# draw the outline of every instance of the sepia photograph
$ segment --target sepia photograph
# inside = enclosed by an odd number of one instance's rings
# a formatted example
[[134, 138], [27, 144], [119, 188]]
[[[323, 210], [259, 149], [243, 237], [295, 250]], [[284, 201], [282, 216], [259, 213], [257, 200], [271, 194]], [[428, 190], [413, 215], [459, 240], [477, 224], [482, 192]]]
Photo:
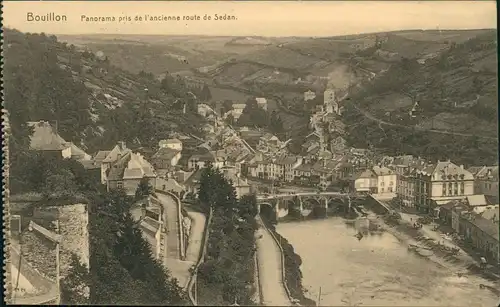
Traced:
[[500, 305], [500, 217], [498, 147], [497, 1], [11, 1], [3, 1], [2, 50], [3, 102], [2, 106], [3, 162], [4, 303], [11, 305], [248, 306], [460, 306], [491, 307]]

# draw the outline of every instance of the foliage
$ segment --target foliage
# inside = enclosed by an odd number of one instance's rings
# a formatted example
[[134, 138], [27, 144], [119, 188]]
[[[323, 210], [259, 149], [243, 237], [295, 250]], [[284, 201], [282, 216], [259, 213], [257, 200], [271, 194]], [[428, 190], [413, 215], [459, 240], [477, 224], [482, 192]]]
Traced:
[[284, 132], [285, 130], [283, 124], [283, 122], [280, 117], [277, 111], [275, 111], [275, 110], [271, 112], [269, 122], [269, 128], [273, 134], [280, 134]]
[[135, 200], [140, 200], [151, 195], [155, 195], [154, 188], [153, 186], [152, 186], [147, 178], [142, 178], [140, 181], [135, 193]]
[[268, 116], [267, 112], [263, 109], [259, 107], [257, 102], [255, 99], [249, 98], [246, 103], [246, 105], [241, 115], [238, 120], [238, 125], [243, 126], [256, 127], [263, 128], [268, 126]]
[[208, 101], [212, 99], [212, 96], [209, 88], [208, 85], [205, 84], [202, 89], [201, 93], [200, 94], [200, 99], [203, 101]]
[[[93, 53], [87, 51], [81, 52], [74, 47], [57, 41], [56, 37], [43, 34], [25, 34], [15, 30], [5, 29], [5, 56], [10, 59], [5, 64], [5, 107], [9, 113], [11, 135], [9, 139], [12, 161], [17, 159], [19, 149], [26, 150], [29, 145], [29, 136], [31, 132], [25, 124], [29, 121], [45, 120], [57, 125], [57, 131], [66, 141], [70, 141], [90, 152], [112, 147], [117, 141], [125, 140], [130, 147], [151, 146], [157, 144], [159, 135], [172, 131], [171, 123], [176, 123], [184, 132], [198, 134], [201, 120], [193, 121], [172, 106], [177, 99], [188, 104], [188, 112], [197, 113], [197, 97], [203, 91], [201, 87], [186, 84], [185, 80], [179, 77], [175, 79], [169, 76], [160, 82], [150, 73], [143, 72], [133, 75], [96, 58]], [[119, 104], [111, 107], [104, 93], [116, 96], [121, 100]]]
[[263, 220], [267, 227], [275, 236], [281, 243], [283, 249], [285, 269], [285, 274], [287, 285], [290, 291], [291, 296], [299, 301], [301, 305], [306, 306], [316, 306], [316, 303], [312, 300], [306, 297], [304, 293], [305, 293], [304, 288], [302, 284], [302, 278], [303, 276], [300, 268], [302, 264], [302, 260], [300, 256], [295, 253], [293, 246], [289, 243], [287, 239], [280, 235], [276, 230], [274, 224], [274, 219], [267, 216], [262, 216]]
[[228, 302], [234, 302], [235, 297], [240, 304], [251, 304], [251, 293], [249, 289], [253, 286], [254, 275], [253, 260], [255, 249], [255, 242], [254, 233], [257, 228], [255, 217], [257, 210], [256, 199], [254, 195], [246, 196], [237, 201], [235, 190], [231, 183], [216, 169], [211, 167], [204, 169], [200, 181], [199, 199], [202, 204], [213, 207], [213, 216], [206, 258], [199, 271], [199, 276], [209, 284], [220, 284], [224, 299]]
[[227, 99], [223, 101], [223, 107], [222, 105], [223, 110], [223, 114], [227, 113], [228, 112], [233, 109], [232, 104], [233, 106], [233, 102], [230, 100]]
[[71, 257], [70, 271], [65, 277], [61, 279], [60, 283], [61, 289], [61, 303], [65, 305], [85, 305], [89, 303], [90, 277], [89, 269], [86, 264], [80, 262], [79, 256], [72, 252]]
[[35, 191], [43, 192], [47, 196], [67, 196], [79, 193], [81, 194], [90, 191], [94, 191], [99, 189], [97, 178], [83, 168], [79, 162], [69, 159], [64, 159], [60, 156], [56, 155], [33, 151], [20, 151], [18, 158], [11, 162], [10, 175], [9, 174], [11, 194]]
[[178, 284], [176, 280], [171, 278], [169, 273], [158, 261], [153, 258], [151, 249], [143, 237], [140, 229], [130, 214], [130, 208], [133, 202], [122, 190], [105, 193], [95, 194], [93, 200], [96, 208], [90, 217], [91, 259], [90, 257], [91, 268], [92, 285], [90, 300], [91, 304], [182, 305], [187, 304], [186, 295]]

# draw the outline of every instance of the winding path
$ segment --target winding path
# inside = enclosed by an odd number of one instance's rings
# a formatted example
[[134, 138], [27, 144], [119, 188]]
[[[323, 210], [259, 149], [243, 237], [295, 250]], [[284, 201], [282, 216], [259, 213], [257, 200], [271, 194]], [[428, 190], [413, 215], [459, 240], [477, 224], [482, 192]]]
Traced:
[[282, 278], [282, 272], [281, 253], [280, 249], [269, 232], [266, 229], [260, 217], [256, 219], [260, 227], [256, 233], [257, 237], [257, 251], [259, 275], [260, 288], [262, 292], [262, 296], [263, 300], [262, 304], [266, 306], [292, 306], [285, 289]]

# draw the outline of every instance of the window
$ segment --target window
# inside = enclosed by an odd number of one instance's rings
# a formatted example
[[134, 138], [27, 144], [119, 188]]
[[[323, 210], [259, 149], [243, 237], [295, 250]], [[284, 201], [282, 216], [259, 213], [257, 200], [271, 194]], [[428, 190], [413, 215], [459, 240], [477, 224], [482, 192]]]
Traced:
[[381, 188], [381, 193], [385, 192], [384, 191], [384, 188]]
[[382, 188], [384, 186], [384, 182], [382, 180], [381, 184]]
[[117, 184], [117, 188], [123, 188], [123, 181], [118, 181]]

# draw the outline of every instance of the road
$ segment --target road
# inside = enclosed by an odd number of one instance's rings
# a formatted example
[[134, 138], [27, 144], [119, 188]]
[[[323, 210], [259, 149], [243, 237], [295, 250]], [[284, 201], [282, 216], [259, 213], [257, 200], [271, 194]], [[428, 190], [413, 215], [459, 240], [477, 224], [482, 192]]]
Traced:
[[257, 232], [257, 252], [259, 271], [259, 279], [261, 291], [262, 291], [263, 305], [268, 306], [291, 306], [282, 281], [282, 274], [281, 253], [279, 248], [271, 235], [264, 227], [262, 220], [258, 217], [259, 228]]
[[164, 221], [166, 221], [167, 236], [166, 241], [166, 258], [180, 259], [180, 247], [179, 228], [180, 226], [178, 212], [178, 208], [175, 200], [170, 196], [161, 193], [157, 193], [157, 197], [163, 206], [164, 217]]
[[202, 240], [205, 229], [205, 216], [197, 212], [187, 212], [191, 220], [191, 228], [187, 247], [186, 260], [180, 260], [180, 251], [179, 228], [181, 225], [179, 222], [178, 209], [176, 201], [173, 197], [161, 193], [157, 193], [158, 200], [163, 204], [164, 210], [164, 217], [167, 223], [166, 254], [164, 260], [165, 265], [171, 273], [172, 277], [177, 279], [181, 287], [187, 287], [191, 274], [189, 270], [192, 266], [196, 264], [200, 254], [202, 246]]
[[206, 218], [204, 214], [197, 212], [188, 212], [188, 214], [191, 219], [191, 228], [187, 248], [186, 257], [186, 261], [189, 261], [195, 263], [198, 261], [200, 255], [205, 228], [205, 222]]
[[445, 130], [427, 129], [421, 127], [402, 125], [404, 124], [399, 124], [387, 122], [377, 118], [368, 112], [360, 108], [353, 103], [352, 106], [364, 116], [369, 119], [381, 124], [389, 126], [397, 127], [410, 130], [415, 130], [419, 131], [430, 132], [439, 134], [452, 135], [467, 137], [476, 137], [486, 139], [497, 140], [497, 137], [482, 136], [480, 135], [463, 133], [446, 131]]

